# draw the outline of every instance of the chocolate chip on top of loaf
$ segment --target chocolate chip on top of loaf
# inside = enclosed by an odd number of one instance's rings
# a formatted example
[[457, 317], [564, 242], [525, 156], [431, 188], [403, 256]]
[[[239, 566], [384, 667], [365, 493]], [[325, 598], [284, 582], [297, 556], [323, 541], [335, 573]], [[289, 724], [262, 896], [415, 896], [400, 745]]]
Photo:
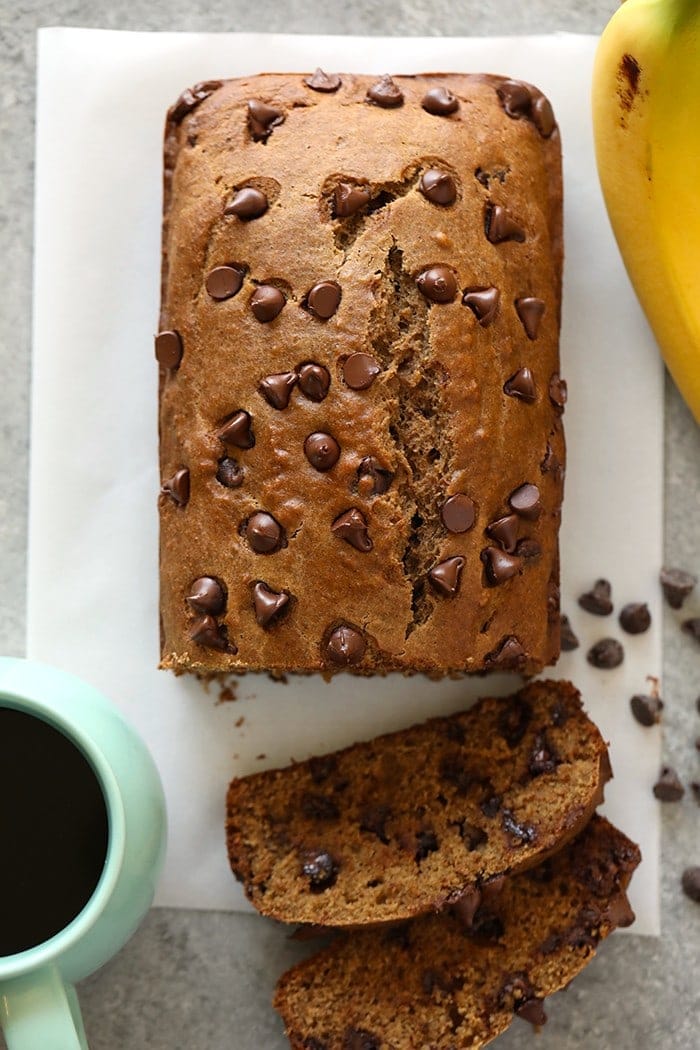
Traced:
[[[567, 395], [558, 360], [562, 246], [560, 140], [548, 102], [534, 87], [501, 77], [454, 75], [364, 77], [318, 71], [307, 76], [273, 75], [199, 84], [178, 98], [166, 124], [162, 300], [156, 354], [160, 369], [162, 667], [210, 674], [240, 670], [458, 673], [502, 669], [533, 673], [555, 660], [559, 650], [558, 533], [564, 469], [562, 414]], [[203, 577], [221, 582], [226, 605], [204, 613], [187, 600]], [[270, 595], [294, 595], [269, 616]]]

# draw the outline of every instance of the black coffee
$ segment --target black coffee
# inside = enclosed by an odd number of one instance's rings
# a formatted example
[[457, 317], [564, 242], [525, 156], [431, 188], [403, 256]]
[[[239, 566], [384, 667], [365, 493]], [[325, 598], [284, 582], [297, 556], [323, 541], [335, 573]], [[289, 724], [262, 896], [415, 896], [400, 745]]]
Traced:
[[108, 841], [108, 818], [102, 790], [94, 771], [80, 750], [59, 731], [39, 718], [0, 706], [0, 958], [40, 944], [64, 928], [81, 911], [94, 892], [104, 866]]

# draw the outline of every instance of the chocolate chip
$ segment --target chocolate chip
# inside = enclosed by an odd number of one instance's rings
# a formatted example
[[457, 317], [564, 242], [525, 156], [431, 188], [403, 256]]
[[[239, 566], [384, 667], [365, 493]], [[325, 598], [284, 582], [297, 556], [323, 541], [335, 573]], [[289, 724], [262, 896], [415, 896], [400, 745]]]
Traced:
[[504, 394], [532, 404], [536, 399], [536, 389], [533, 376], [531, 370], [524, 366], [511, 376], [503, 386]]
[[266, 512], [259, 511], [250, 516], [245, 526], [245, 535], [251, 547], [256, 553], [265, 554], [272, 553], [278, 550], [284, 543], [284, 530], [272, 515]]
[[429, 300], [436, 303], [450, 303], [454, 298], [457, 291], [457, 283], [453, 272], [449, 267], [437, 264], [422, 272], [417, 278], [416, 282], [421, 293]]
[[536, 735], [529, 761], [528, 769], [531, 776], [536, 777], [554, 771], [561, 761], [556, 749], [548, 739], [544, 730]]
[[250, 301], [251, 310], [258, 321], [264, 323], [272, 321], [280, 314], [286, 303], [285, 295], [277, 287], [262, 284], [257, 287]]
[[525, 664], [525, 651], [517, 636], [510, 635], [505, 637], [496, 648], [484, 656], [484, 664], [488, 667], [494, 667], [505, 670], [520, 670]]
[[227, 639], [224, 627], [219, 625], [212, 615], [204, 615], [195, 621], [189, 633], [190, 640], [203, 647], [233, 654], [237, 654], [237, 648]]
[[253, 588], [253, 606], [257, 623], [262, 627], [266, 627], [289, 603], [289, 594], [285, 592], [279, 592], [275, 591], [262, 581], [257, 581]]
[[342, 1050], [380, 1050], [381, 1044], [379, 1038], [366, 1030], [349, 1027], [344, 1034]]
[[397, 107], [403, 104], [404, 98], [403, 93], [398, 86], [389, 75], [385, 75], [368, 89], [366, 98], [370, 101], [383, 108], [392, 108]]
[[239, 292], [243, 282], [243, 273], [237, 268], [228, 265], [224, 265], [213, 268], [206, 277], [205, 286], [210, 297], [218, 301], [222, 301], [231, 298]]
[[168, 369], [176, 369], [179, 365], [181, 361], [183, 353], [183, 346], [181, 336], [177, 331], [171, 330], [160, 331], [155, 338], [155, 356], [161, 366]]
[[568, 618], [565, 614], [560, 614], [561, 629], [560, 642], [562, 651], [572, 651], [578, 648], [580, 643], [572, 628]]
[[681, 883], [684, 894], [696, 903], [700, 903], [700, 867], [690, 867], [685, 870], [682, 875]]
[[587, 660], [593, 666], [599, 669], [613, 669], [619, 666], [624, 661], [624, 651], [622, 645], [617, 640], [610, 638], [604, 638], [593, 645], [587, 654]]
[[501, 547], [505, 551], [512, 554], [515, 550], [517, 541], [517, 534], [519, 526], [519, 518], [515, 515], [508, 515], [491, 522], [485, 529], [486, 535], [495, 540]]
[[559, 373], [553, 373], [550, 379], [548, 391], [550, 399], [555, 406], [562, 411], [567, 401], [568, 391], [566, 381], [560, 378]]
[[299, 388], [306, 397], [315, 402], [322, 402], [327, 395], [330, 383], [330, 374], [324, 366], [310, 362], [300, 366], [298, 370], [298, 378]]
[[373, 357], [366, 353], [358, 352], [350, 355], [343, 364], [343, 376], [346, 383], [351, 389], [362, 390], [369, 388], [381, 371], [381, 367]]
[[337, 310], [341, 300], [341, 288], [337, 282], [330, 280], [324, 280], [315, 284], [308, 293], [307, 300], [308, 309], [316, 316], [325, 320], [330, 318]]
[[543, 1000], [536, 998], [531, 998], [526, 1000], [516, 1007], [515, 1012], [517, 1016], [533, 1025], [535, 1027], [539, 1027], [543, 1025], [547, 1022], [547, 1016], [544, 1009]]
[[518, 316], [522, 324], [527, 336], [531, 340], [535, 340], [538, 334], [541, 320], [545, 309], [545, 304], [541, 299], [533, 297], [523, 297], [515, 301], [515, 308]]
[[371, 196], [371, 192], [367, 187], [349, 183], [341, 182], [334, 188], [334, 204], [333, 213], [336, 218], [342, 218], [354, 215], [369, 203]]
[[649, 727], [659, 723], [661, 719], [661, 712], [664, 706], [663, 702], [658, 697], [638, 694], [633, 696], [630, 700], [630, 707], [633, 715], [639, 724]]
[[250, 133], [254, 141], [261, 141], [265, 142], [271, 133], [273, 128], [281, 124], [285, 118], [284, 114], [279, 110], [257, 99], [248, 100], [247, 108], [248, 112], [248, 125]]
[[560, 611], [560, 601], [561, 595], [558, 580], [553, 577], [548, 582], [547, 607], [548, 622], [554, 624], [559, 621]]
[[556, 124], [552, 107], [548, 99], [543, 94], [538, 94], [533, 103], [531, 116], [534, 123], [542, 137], [546, 138], [550, 137], [554, 130]]
[[368, 533], [367, 521], [361, 511], [356, 508], [351, 508], [337, 517], [332, 524], [331, 529], [338, 537], [344, 540], [360, 552], [366, 553], [373, 549], [373, 543]]
[[321, 432], [314, 432], [307, 437], [304, 443], [304, 452], [311, 465], [318, 471], [323, 472], [330, 470], [338, 461], [340, 454], [340, 446], [332, 435]]
[[700, 617], [686, 619], [681, 625], [683, 631], [691, 636], [695, 641], [700, 642]]
[[230, 488], [238, 488], [243, 484], [244, 476], [244, 471], [237, 461], [229, 457], [223, 457], [218, 462], [218, 466], [216, 476], [217, 481], [225, 487]]
[[190, 495], [190, 471], [186, 468], [181, 468], [174, 473], [171, 477], [163, 481], [161, 487], [161, 494], [167, 496], [177, 505], [183, 507], [188, 503]]
[[500, 293], [496, 287], [491, 286], [486, 288], [482, 287], [465, 289], [462, 299], [462, 303], [471, 309], [482, 327], [488, 327], [496, 317], [500, 298]]
[[364, 637], [358, 630], [346, 624], [341, 624], [331, 632], [324, 646], [325, 660], [339, 666], [354, 665], [360, 662], [365, 654], [366, 644]]
[[638, 634], [643, 633], [648, 629], [651, 624], [651, 616], [648, 607], [645, 603], [629, 603], [623, 607], [619, 615], [619, 621], [622, 628], [629, 634]]
[[245, 186], [238, 190], [224, 210], [224, 215], [234, 215], [243, 220], [251, 220], [259, 217], [265, 213], [268, 208], [268, 200], [266, 194], [252, 186]]
[[516, 696], [503, 701], [502, 708], [499, 712], [497, 725], [499, 733], [504, 739], [511, 750], [520, 744], [526, 733], [532, 719], [532, 708], [527, 701]]
[[529, 483], [525, 483], [512, 492], [508, 498], [509, 505], [519, 516], [528, 520], [536, 520], [540, 515], [542, 508], [540, 500], [540, 492], [536, 485]]
[[447, 206], [453, 204], [457, 196], [457, 189], [454, 177], [448, 172], [437, 169], [429, 169], [422, 174], [418, 187], [420, 192], [431, 202], [442, 206]]
[[434, 566], [428, 573], [429, 580], [434, 589], [444, 597], [454, 597], [458, 592], [460, 584], [460, 579], [465, 560], [462, 556], [455, 556], [447, 559]]
[[377, 459], [371, 455], [361, 460], [357, 471], [358, 481], [365, 477], [371, 478], [372, 487], [369, 494], [374, 495], [383, 494], [388, 491], [392, 483], [394, 476], [392, 472], [382, 467]]
[[554, 453], [549, 443], [546, 446], [545, 454], [540, 464], [540, 469], [543, 474], [552, 473], [559, 482], [563, 477], [564, 471], [558, 458]]
[[494, 818], [498, 813], [501, 807], [502, 801], [502, 797], [498, 794], [494, 792], [493, 787], [489, 782], [486, 794], [480, 804], [480, 809], [485, 816], [490, 819]]
[[302, 796], [300, 802], [300, 807], [303, 814], [307, 819], [318, 821], [329, 821], [338, 820], [340, 813], [338, 807], [332, 799], [322, 794], [306, 792]]
[[510, 117], [516, 119], [529, 115], [532, 103], [532, 96], [529, 86], [517, 80], [508, 79], [501, 82], [496, 89], [497, 94], [505, 112]]
[[373, 834], [384, 844], [388, 844], [389, 839], [386, 833], [386, 822], [391, 817], [392, 812], [389, 806], [380, 804], [368, 807], [361, 812], [359, 827], [361, 831]]
[[605, 616], [611, 614], [613, 610], [613, 604], [611, 598], [611, 586], [608, 580], [602, 579], [598, 579], [595, 583], [591, 591], [580, 595], [578, 602], [579, 606], [590, 613], [601, 616]]
[[540, 543], [532, 538], [526, 537], [518, 541], [515, 552], [518, 557], [528, 560], [532, 560], [539, 557], [542, 553], [542, 549]]
[[512, 217], [502, 205], [487, 204], [485, 211], [484, 228], [487, 239], [493, 244], [498, 244], [509, 241], [525, 242], [526, 238], [525, 231]]
[[697, 576], [679, 569], [663, 567], [660, 572], [659, 577], [665, 598], [670, 606], [674, 609], [680, 609], [688, 595], [691, 593], [697, 582]]
[[460, 823], [460, 836], [469, 852], [472, 852], [488, 841], [488, 836], [486, 832], [477, 826], [466, 821]]
[[426, 858], [430, 853], [438, 851], [439, 847], [437, 837], [433, 831], [421, 830], [416, 835], [416, 839], [417, 847], [414, 856], [415, 861], [418, 863]]
[[498, 547], [487, 547], [481, 551], [480, 557], [484, 565], [487, 582], [492, 586], [498, 585], [517, 575], [521, 568], [521, 560]]
[[459, 107], [459, 101], [451, 91], [443, 86], [437, 86], [428, 90], [424, 96], [421, 103], [423, 109], [431, 115], [446, 116], [456, 112]]
[[653, 787], [654, 796], [661, 801], [666, 802], [677, 802], [683, 797], [685, 790], [675, 770], [670, 767], [664, 766], [661, 770], [659, 777]]
[[198, 83], [191, 88], [185, 89], [168, 111], [168, 120], [174, 123], [180, 123], [184, 117], [221, 86], [221, 81], [213, 80]]
[[260, 382], [259, 389], [261, 393], [272, 407], [282, 410], [288, 407], [289, 402], [293, 388], [299, 379], [295, 372], [285, 372], [264, 377]]
[[226, 607], [226, 593], [220, 581], [213, 577], [203, 576], [193, 581], [189, 593], [186, 597], [187, 603], [198, 612], [210, 614], [216, 616], [224, 612]]
[[532, 825], [517, 821], [510, 810], [504, 809], [502, 813], [502, 824], [503, 828], [516, 842], [516, 844], [531, 844], [537, 837], [535, 829]]
[[304, 84], [311, 89], [323, 93], [332, 93], [338, 90], [341, 85], [341, 78], [336, 74], [326, 74], [319, 66], [311, 76], [304, 78]]
[[251, 449], [255, 444], [255, 439], [252, 427], [252, 419], [249, 413], [244, 410], [239, 410], [232, 415], [217, 432], [217, 437], [224, 445], [236, 447], [242, 449]]
[[326, 890], [335, 883], [338, 871], [338, 865], [330, 854], [322, 851], [314, 852], [308, 854], [302, 865], [301, 874], [308, 879], [311, 890]]
[[468, 531], [473, 527], [476, 516], [476, 508], [473, 500], [464, 493], [456, 493], [445, 500], [440, 509], [440, 515], [443, 523], [450, 533], [460, 534]]

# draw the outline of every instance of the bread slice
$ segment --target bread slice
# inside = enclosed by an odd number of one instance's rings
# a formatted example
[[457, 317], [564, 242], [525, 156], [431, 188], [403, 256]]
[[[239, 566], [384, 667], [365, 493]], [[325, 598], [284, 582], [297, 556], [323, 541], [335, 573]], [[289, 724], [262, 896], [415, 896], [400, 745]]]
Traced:
[[616, 927], [629, 925], [635, 920], [624, 892], [640, 857], [638, 848], [604, 819], [596, 815], [579, 838], [543, 865], [505, 880], [499, 892], [485, 901], [467, 926], [455, 908], [388, 929], [377, 928], [339, 935], [335, 942], [282, 975], [273, 1002], [283, 1019], [291, 1045], [295, 1050], [450, 1050], [484, 1046], [507, 1028], [515, 1013], [537, 1025], [546, 1021], [542, 999], [567, 985], [594, 956], [596, 945]]
[[579, 694], [568, 682], [533, 682], [509, 698], [484, 699], [465, 712], [442, 718], [278, 770], [268, 771], [232, 781], [227, 798], [227, 840], [231, 866], [253, 904], [262, 913], [286, 922], [338, 926], [355, 926], [403, 920], [471, 895], [491, 879], [535, 865], [580, 832], [602, 799], [602, 788], [611, 773], [602, 736], [582, 710]]

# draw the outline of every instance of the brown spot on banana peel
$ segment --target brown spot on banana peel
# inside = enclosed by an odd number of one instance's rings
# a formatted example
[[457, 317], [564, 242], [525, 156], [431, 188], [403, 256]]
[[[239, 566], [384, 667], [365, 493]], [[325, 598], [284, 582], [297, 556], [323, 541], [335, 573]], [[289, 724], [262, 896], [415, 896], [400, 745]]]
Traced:
[[622, 127], [626, 127], [626, 115], [631, 111], [639, 91], [639, 87], [642, 71], [638, 61], [630, 53], [625, 53], [622, 57], [618, 66], [617, 77], [617, 94], [621, 111], [620, 123]]

